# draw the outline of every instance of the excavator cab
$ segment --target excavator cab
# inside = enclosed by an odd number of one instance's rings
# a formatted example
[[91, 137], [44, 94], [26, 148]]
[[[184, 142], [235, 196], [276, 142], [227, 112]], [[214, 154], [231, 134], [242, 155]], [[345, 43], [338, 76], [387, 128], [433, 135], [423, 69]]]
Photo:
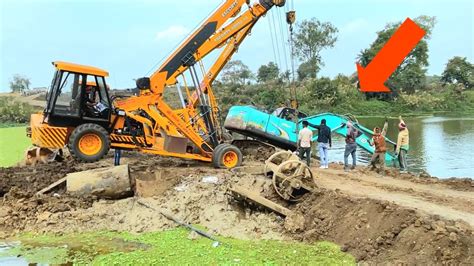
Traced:
[[283, 119], [284, 119], [288, 121], [294, 121], [296, 115], [298, 120], [304, 118], [308, 116], [304, 113], [300, 111], [293, 108], [286, 107], [276, 108], [275, 111], [271, 114]]
[[56, 68], [56, 72], [52, 81], [50, 90], [47, 96], [47, 105], [44, 113], [44, 117], [50, 126], [75, 127], [84, 123], [95, 123], [108, 128], [111, 114], [112, 106], [108, 93], [105, 78], [109, 74], [105, 71], [97, 68], [68, 63], [62, 62], [52, 62]]

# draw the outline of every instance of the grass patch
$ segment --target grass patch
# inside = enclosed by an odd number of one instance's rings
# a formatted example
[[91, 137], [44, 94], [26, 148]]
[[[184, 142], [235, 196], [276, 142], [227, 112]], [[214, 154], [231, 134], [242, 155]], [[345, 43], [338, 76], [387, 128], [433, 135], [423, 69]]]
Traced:
[[[232, 264], [255, 265], [355, 265], [355, 259], [348, 254], [341, 252], [337, 245], [327, 242], [320, 242], [313, 244], [309, 244], [275, 241], [249, 241], [221, 237], [222, 244], [214, 248], [212, 241], [206, 238], [188, 239], [189, 231], [181, 228], [167, 231], [147, 233], [135, 235], [129, 233], [105, 232], [86, 233], [62, 236], [37, 236], [25, 235], [18, 238], [24, 244], [20, 247], [10, 250], [8, 256], [23, 256], [27, 250], [30, 256], [26, 257], [31, 264], [39, 260], [32, 255], [32, 250], [48, 247], [59, 248], [68, 247], [68, 256], [63, 257], [63, 262], [71, 262], [75, 264], [109, 265], [155, 265], [159, 264], [186, 265], [228, 265]], [[55, 262], [64, 254], [62, 250], [58, 250]]]
[[31, 141], [26, 135], [26, 127], [11, 127], [7, 128], [0, 128], [0, 167], [6, 167], [14, 165], [19, 162], [23, 159], [26, 148], [31, 145]]
[[18, 127], [26, 127], [27, 125], [27, 123], [21, 123], [7, 122], [3, 122], [5, 123], [0, 123], [0, 128]]

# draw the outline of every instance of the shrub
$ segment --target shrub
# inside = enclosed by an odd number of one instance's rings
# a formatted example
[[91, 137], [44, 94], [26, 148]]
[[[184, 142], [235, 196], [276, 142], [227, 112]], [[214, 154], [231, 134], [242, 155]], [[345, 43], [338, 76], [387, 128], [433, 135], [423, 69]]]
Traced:
[[16, 101], [11, 97], [0, 97], [0, 123], [26, 123], [30, 120], [30, 115], [36, 111], [34, 107], [26, 103]]
[[438, 95], [424, 91], [416, 94], [412, 94], [400, 93], [398, 100], [397, 98], [398, 103], [404, 106], [407, 110], [414, 111], [425, 111], [442, 110], [446, 109], [446, 102], [444, 98], [438, 94]]

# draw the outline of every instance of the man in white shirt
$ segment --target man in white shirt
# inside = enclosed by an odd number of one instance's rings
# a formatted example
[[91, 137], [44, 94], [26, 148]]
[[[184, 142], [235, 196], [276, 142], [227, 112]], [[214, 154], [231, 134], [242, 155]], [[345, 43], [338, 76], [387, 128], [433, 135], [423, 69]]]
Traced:
[[297, 142], [299, 150], [299, 156], [302, 161], [304, 157], [306, 154], [306, 162], [308, 166], [310, 166], [311, 152], [311, 147], [313, 135], [313, 133], [308, 127], [309, 123], [307, 121], [303, 121], [302, 123], [303, 127], [299, 132], [298, 138], [298, 142]]

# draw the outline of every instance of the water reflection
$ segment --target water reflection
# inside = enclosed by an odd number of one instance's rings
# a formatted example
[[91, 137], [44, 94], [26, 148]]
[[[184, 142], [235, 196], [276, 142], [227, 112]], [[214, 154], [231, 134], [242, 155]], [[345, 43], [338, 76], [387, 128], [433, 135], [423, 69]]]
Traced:
[[[419, 171], [424, 170], [434, 176], [443, 178], [454, 177], [474, 177], [474, 163], [470, 160], [474, 149], [474, 117], [463, 117], [435, 116], [433, 117], [414, 117], [405, 119], [410, 131], [410, 150], [408, 154], [408, 163], [410, 171]], [[333, 148], [330, 152], [330, 161], [335, 162], [343, 162], [344, 144], [344, 138], [334, 136]], [[382, 117], [373, 117], [369, 118], [360, 118], [359, 122], [369, 128], [377, 127], [382, 127], [385, 119]], [[399, 119], [389, 119], [389, 126], [387, 136], [391, 139], [395, 141], [398, 133], [397, 125]], [[357, 159], [360, 164], [367, 164], [371, 155], [359, 148], [357, 152]], [[393, 145], [389, 145], [390, 151]]]

